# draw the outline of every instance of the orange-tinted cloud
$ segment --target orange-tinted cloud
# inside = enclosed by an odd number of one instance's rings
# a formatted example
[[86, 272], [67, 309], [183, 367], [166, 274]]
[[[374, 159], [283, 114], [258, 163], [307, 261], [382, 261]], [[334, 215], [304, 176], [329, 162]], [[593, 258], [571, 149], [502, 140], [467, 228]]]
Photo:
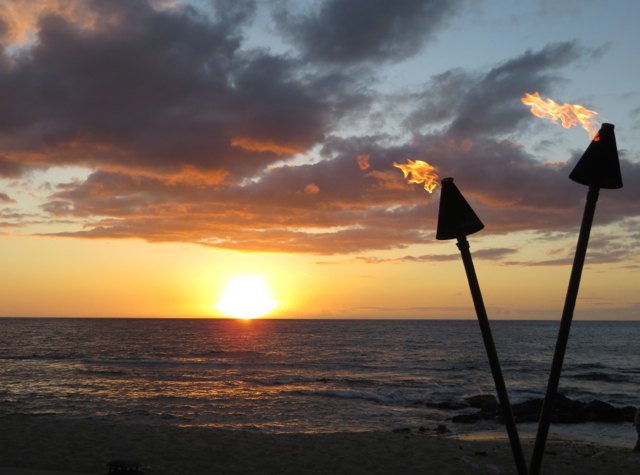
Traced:
[[366, 174], [366, 177], [372, 177], [378, 180], [375, 186], [382, 189], [393, 190], [410, 190], [411, 186], [407, 184], [407, 181], [399, 174], [395, 171], [388, 170], [384, 171], [374, 170]]
[[[472, 148], [472, 143], [468, 139], [462, 140], [459, 145], [454, 139], [450, 139], [442, 143], [443, 145], [453, 150], [460, 150], [464, 152], [469, 152]], [[431, 148], [430, 151], [436, 150], [435, 148]]]
[[231, 138], [231, 146], [242, 148], [246, 150], [258, 152], [272, 152], [279, 156], [285, 154], [305, 154], [305, 150], [301, 148], [278, 144], [273, 141], [262, 141], [249, 138]]
[[318, 186], [314, 184], [310, 184], [306, 186], [304, 192], [309, 195], [314, 195], [320, 192], [320, 190]]
[[40, 19], [48, 15], [57, 15], [85, 28], [94, 28], [99, 16], [89, 8], [84, 7], [85, 0], [4, 0], [0, 5], [0, 19], [6, 23], [7, 30], [4, 40], [7, 45], [24, 45], [32, 40], [38, 30], [38, 23]]
[[[7, 30], [4, 36], [4, 44], [11, 46], [23, 46], [34, 40], [39, 30], [38, 23], [42, 18], [52, 15], [62, 18], [84, 29], [108, 28], [112, 24], [122, 20], [118, 16], [118, 10], [110, 9], [107, 2], [102, 10], [94, 9], [94, 0], [3, 0], [0, 4], [0, 18], [6, 25]], [[171, 0], [150, 0], [149, 5], [156, 9], [179, 9], [183, 6], [177, 1]]]
[[[373, 170], [363, 177], [359, 167], [354, 167], [351, 149], [347, 148], [334, 159], [309, 165], [272, 167], [256, 182], [245, 184], [222, 183], [194, 185], [186, 180], [169, 181], [159, 176], [98, 171], [83, 182], [70, 183], [60, 187], [44, 210], [60, 218], [70, 216], [91, 218], [84, 231], [62, 235], [89, 238], [123, 238], [136, 236], [152, 241], [191, 242], [213, 247], [248, 252], [297, 252], [317, 254], [351, 253], [377, 249], [398, 249], [413, 244], [433, 242], [437, 218], [438, 198], [417, 187], [407, 185], [398, 172]], [[510, 142], [485, 140], [477, 161], [470, 163], [465, 152], [452, 150], [433, 164], [441, 167], [446, 166], [467, 199], [486, 226], [482, 234], [487, 235], [529, 230], [552, 232], [575, 229], [579, 226], [584, 190], [579, 188], [567, 193], [566, 177], [572, 166], [572, 162], [556, 167], [549, 167], [536, 161]], [[640, 213], [640, 194], [636, 189], [624, 187], [620, 192], [620, 201], [601, 201], [600, 223], [615, 222], [630, 214]], [[407, 147], [387, 152], [388, 165], [405, 157], [415, 157], [415, 149]], [[623, 172], [631, 181], [640, 179], [640, 165], [622, 160]], [[514, 250], [496, 249], [478, 252], [478, 258], [500, 259]], [[404, 258], [420, 261], [442, 259], [431, 255]], [[619, 258], [624, 254], [612, 248], [606, 254]], [[500, 203], [513, 203], [507, 207]]]
[[368, 154], [357, 155], [357, 161], [359, 166], [361, 170], [365, 170], [369, 168], [370, 167], [369, 160], [370, 155]]

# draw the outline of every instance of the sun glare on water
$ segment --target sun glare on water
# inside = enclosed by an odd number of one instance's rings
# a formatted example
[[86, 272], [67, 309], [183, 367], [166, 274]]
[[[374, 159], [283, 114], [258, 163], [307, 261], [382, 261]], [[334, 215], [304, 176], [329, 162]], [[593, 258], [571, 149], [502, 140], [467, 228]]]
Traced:
[[218, 308], [224, 315], [242, 319], [251, 319], [260, 317], [267, 314], [277, 307], [278, 303], [273, 300], [261, 277], [253, 276], [249, 276], [233, 279], [222, 295], [221, 301], [217, 305]]

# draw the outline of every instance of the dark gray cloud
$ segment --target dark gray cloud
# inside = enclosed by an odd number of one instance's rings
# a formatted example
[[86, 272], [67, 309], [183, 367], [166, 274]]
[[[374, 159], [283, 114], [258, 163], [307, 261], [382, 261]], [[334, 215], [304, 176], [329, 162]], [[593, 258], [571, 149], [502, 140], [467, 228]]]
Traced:
[[238, 25], [250, 24], [254, 19], [256, 11], [256, 0], [212, 0], [211, 2], [221, 25], [226, 25], [230, 26], [232, 30], [236, 29]]
[[0, 149], [8, 158], [21, 157], [22, 164], [55, 165], [75, 163], [176, 173], [188, 168], [244, 176], [296, 152], [303, 152], [323, 139], [343, 113], [367, 104], [367, 98], [358, 93], [351, 94], [353, 80], [337, 72], [303, 77], [295, 60], [261, 51], [241, 51], [242, 28], [254, 11], [253, 2], [217, 2], [220, 17], [213, 21], [200, 17], [192, 8], [155, 10], [145, 1], [91, 0], [86, 5], [98, 17], [98, 24], [90, 29], [54, 14], [40, 19], [37, 44], [27, 53], [16, 57], [14, 67], [0, 69]]
[[311, 12], [300, 14], [290, 14], [285, 5], [277, 10], [274, 16], [282, 32], [302, 53], [307, 60], [350, 65], [354, 63], [367, 62], [400, 61], [419, 52], [423, 47], [445, 23], [459, 9], [462, 2], [458, 0], [325, 0]]
[[[617, 234], [604, 234], [596, 233], [590, 237], [589, 244], [589, 251], [586, 257], [586, 264], [601, 264], [622, 263], [634, 261], [640, 256], [637, 249], [638, 246], [633, 242], [634, 237], [630, 234], [622, 232]], [[569, 247], [552, 250], [547, 254], [556, 255], [560, 255], [559, 258], [527, 262], [513, 261], [506, 262], [507, 265], [544, 266], [571, 265], [573, 262], [575, 245]]]
[[539, 51], [529, 50], [520, 56], [498, 65], [487, 72], [475, 72], [459, 69], [451, 70], [435, 76], [425, 85], [424, 90], [407, 97], [416, 109], [407, 117], [406, 125], [416, 131], [425, 126], [446, 125], [446, 135], [454, 139], [462, 140], [481, 135], [503, 135], [518, 130], [525, 119], [531, 119], [531, 114], [527, 108], [523, 107], [520, 98], [527, 92], [547, 93], [555, 84], [564, 81], [558, 74], [559, 69], [592, 53], [574, 42], [551, 43]]

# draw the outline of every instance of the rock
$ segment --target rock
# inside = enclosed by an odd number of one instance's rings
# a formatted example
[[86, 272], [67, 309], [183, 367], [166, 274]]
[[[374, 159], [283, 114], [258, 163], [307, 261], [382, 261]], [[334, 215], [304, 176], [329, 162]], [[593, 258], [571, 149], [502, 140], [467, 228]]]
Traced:
[[469, 465], [473, 468], [475, 469], [479, 469], [479, 465], [473, 461], [470, 457], [466, 456], [463, 456], [461, 459], [463, 462]]
[[485, 456], [485, 457], [487, 456], [487, 452], [485, 451], [479, 451], [475, 453], [475, 456]]
[[512, 405], [512, 412], [517, 423], [528, 422], [538, 422], [542, 408], [543, 398], [528, 400], [522, 403]]
[[481, 420], [486, 420], [501, 419], [502, 414], [500, 407], [496, 405], [497, 406], [490, 406], [486, 407], [475, 413], [469, 414], [460, 414], [452, 417], [452, 422], [463, 423], [475, 423]]
[[479, 395], [470, 397], [465, 399], [469, 406], [476, 408], [484, 408], [498, 406], [498, 402], [495, 396], [486, 394], [488, 395]]
[[[632, 422], [635, 412], [634, 407], [617, 408], [605, 402], [597, 400], [586, 403], [572, 400], [561, 394], [557, 394], [555, 400], [551, 418], [551, 423], [570, 424], [581, 423], [590, 421], [603, 422]], [[533, 399], [512, 406], [512, 411], [516, 423], [533, 422], [538, 423], [543, 403], [543, 399]], [[453, 416], [452, 421], [458, 423], [473, 423], [483, 420], [496, 420], [503, 421], [501, 409], [497, 404], [493, 405], [489, 403], [489, 398], [485, 399], [486, 404], [478, 412], [471, 414], [464, 414]], [[477, 402], [468, 402], [473, 408], [484, 401], [480, 398]], [[475, 399], [484, 396], [474, 396]]]
[[109, 472], [125, 472], [128, 474], [144, 474], [144, 472], [138, 470], [142, 464], [136, 460], [130, 459], [120, 459], [111, 461], [106, 464], [109, 468]]
[[599, 400], [594, 400], [587, 404], [585, 410], [585, 418], [590, 421], [603, 422], [625, 422], [632, 421], [635, 413], [635, 408], [631, 407], [620, 408], [616, 408], [610, 404]]
[[394, 433], [411, 433], [411, 429], [409, 428], [398, 428], [391, 431]]
[[426, 406], [430, 408], [444, 409], [447, 410], [458, 410], [467, 408], [470, 405], [466, 402], [462, 401], [445, 401], [440, 403], [426, 402]]
[[485, 466], [487, 470], [487, 473], [489, 473], [493, 475], [499, 475], [500, 473], [500, 471], [498, 467], [494, 465], [490, 464], [486, 464]]

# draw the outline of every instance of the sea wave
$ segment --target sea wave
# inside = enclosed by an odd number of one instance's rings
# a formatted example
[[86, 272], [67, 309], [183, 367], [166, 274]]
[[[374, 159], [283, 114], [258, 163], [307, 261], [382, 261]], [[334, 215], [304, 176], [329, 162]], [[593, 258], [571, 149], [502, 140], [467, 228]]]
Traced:
[[581, 380], [591, 381], [608, 382], [613, 382], [617, 383], [622, 382], [630, 382], [633, 378], [626, 376], [618, 374], [613, 373], [595, 372], [589, 372], [587, 373], [582, 373], [570, 375], [566, 376], [569, 378]]
[[83, 359], [82, 355], [74, 354], [51, 354], [42, 355], [36, 354], [29, 355], [4, 355], [0, 356], [0, 360], [60, 360], [64, 360]]
[[195, 352], [190, 356], [197, 357], [208, 357], [212, 356], [219, 357], [227, 357], [225, 358], [234, 357], [257, 356], [261, 354], [260, 352], [248, 350], [211, 350], [203, 352]]
[[416, 399], [407, 398], [398, 392], [394, 392], [384, 395], [352, 390], [301, 390], [294, 392], [301, 395], [308, 396], [318, 396], [331, 398], [352, 399], [360, 399], [378, 402], [390, 403], [412, 403], [420, 400]]
[[605, 369], [608, 367], [607, 366], [601, 363], [580, 363], [572, 365], [568, 365], [568, 367], [572, 366], [573, 368], [580, 369]]

